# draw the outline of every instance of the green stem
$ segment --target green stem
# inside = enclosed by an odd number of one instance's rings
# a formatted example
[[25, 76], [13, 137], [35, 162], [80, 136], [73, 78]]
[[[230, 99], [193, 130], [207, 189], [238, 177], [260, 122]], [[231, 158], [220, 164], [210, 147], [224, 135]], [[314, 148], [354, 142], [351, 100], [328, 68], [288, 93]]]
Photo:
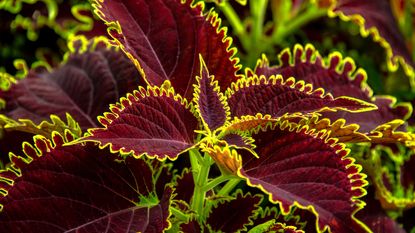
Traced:
[[200, 154], [198, 150], [196, 149], [191, 149], [189, 152], [190, 161], [191, 165], [191, 171], [193, 175], [194, 184], [195, 183], [197, 182], [197, 175], [199, 174], [200, 168], [199, 160]]
[[178, 209], [174, 207], [170, 206], [170, 210], [173, 215], [179, 220], [183, 222], [188, 222], [188, 221], [190, 217], [191, 216], [187, 215]]
[[279, 24], [279, 26], [274, 32], [272, 36], [272, 39], [276, 45], [282, 42], [286, 36], [291, 34], [296, 31], [303, 26], [313, 20], [321, 17], [326, 15], [327, 14], [327, 10], [325, 9], [321, 9], [315, 6], [310, 6], [307, 10], [307, 11], [301, 14], [299, 14], [288, 22], [284, 24]]
[[268, 3], [268, 0], [256, 0], [254, 1], [250, 1], [251, 14], [253, 19], [252, 32], [250, 39], [247, 61], [247, 66], [254, 66], [257, 60], [260, 55], [264, 50], [261, 45], [263, 44], [263, 30], [265, 14]]
[[251, 13], [253, 17], [254, 24], [253, 25], [253, 32], [251, 40], [251, 49], [256, 47], [259, 40], [262, 37], [263, 33], [263, 28], [265, 15], [266, 7], [268, 3], [268, 0], [255, 0], [257, 1], [252, 1], [250, 2], [251, 6]]
[[234, 32], [240, 41], [244, 49], [247, 49], [249, 45], [249, 41], [246, 35], [246, 32], [243, 24], [241, 20], [238, 15], [233, 8], [228, 2], [224, 1], [219, 6], [220, 9], [227, 19]]
[[197, 179], [196, 179], [193, 197], [191, 204], [191, 209], [197, 213], [200, 220], [202, 220], [203, 216], [202, 213], [204, 205], [205, 200], [206, 192], [204, 188], [207, 182], [211, 163], [211, 158], [209, 155], [205, 155], [203, 159], [203, 163], [200, 164], [200, 169], [197, 175]]
[[218, 185], [226, 181], [231, 179], [234, 176], [226, 175], [222, 175], [212, 180], [205, 185], [204, 188], [203, 188], [205, 192], [206, 192], [214, 188]]
[[[235, 187], [241, 180], [239, 177], [232, 176], [228, 176], [227, 179], [228, 181], [217, 194], [216, 196], [220, 197], [224, 197], [228, 195]], [[205, 217], [206, 216], [207, 216], [213, 206], [214, 201], [210, 201], [206, 203], [206, 206], [203, 213]], [[226, 177], [226, 175], [221, 175], [224, 177]], [[220, 177], [216, 178], [219, 179]]]
[[227, 182], [218, 193], [217, 195], [220, 196], [225, 196], [229, 194], [236, 186], [242, 180], [239, 177], [238, 178], [232, 179]]

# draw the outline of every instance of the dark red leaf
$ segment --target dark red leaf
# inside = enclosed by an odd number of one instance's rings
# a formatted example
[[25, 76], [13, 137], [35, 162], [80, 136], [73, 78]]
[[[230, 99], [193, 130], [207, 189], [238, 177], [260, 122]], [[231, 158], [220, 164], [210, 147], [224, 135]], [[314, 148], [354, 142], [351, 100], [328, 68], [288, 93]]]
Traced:
[[356, 232], [365, 232], [361, 222], [354, 217], [354, 213], [362, 208], [362, 203], [358, 198], [365, 194], [363, 187], [367, 184], [364, 174], [360, 173], [361, 167], [355, 164], [352, 158], [347, 157], [348, 152], [342, 144], [335, 144], [335, 139], [328, 139], [327, 136], [301, 125], [291, 125], [287, 122], [281, 122], [266, 131], [261, 130], [252, 136], [257, 147], [256, 151], [261, 159], [254, 158], [251, 154], [241, 151], [243, 164], [238, 174], [246, 179], [249, 185], [260, 189], [270, 195], [270, 199], [275, 203], [279, 203], [282, 208], [283, 213], [289, 213], [292, 206], [298, 206], [310, 209], [317, 215], [317, 223], [318, 229], [323, 230], [328, 226], [334, 232], [350, 232], [352, 226], [360, 230]]
[[[92, 48], [87, 51], [73, 51], [69, 56], [65, 64], [50, 73], [45, 71], [41, 72], [31, 71], [25, 79], [19, 81], [15, 84], [7, 91], [0, 91], [0, 97], [6, 101], [6, 106], [0, 113], [4, 114], [16, 120], [20, 118], [24, 118], [29, 119], [38, 125], [41, 121], [49, 119], [49, 114], [54, 114], [63, 119], [68, 111], [71, 114], [83, 129], [97, 126], [97, 122], [96, 117], [107, 109], [109, 104], [114, 102], [127, 93], [137, 88], [138, 85], [143, 83], [137, 70], [132, 64], [121, 52], [117, 51], [113, 48], [106, 48], [100, 43], [104, 40], [98, 39], [89, 43]], [[89, 46], [83, 41], [77, 41], [79, 46]]]
[[399, 233], [405, 233], [406, 231], [400, 227], [398, 223], [388, 216], [384, 209], [383, 210], [379, 201], [375, 199], [374, 192], [370, 189], [367, 196], [364, 199], [366, 206], [356, 216], [363, 221], [374, 233], [384, 233], [388, 232]]
[[243, 136], [236, 134], [227, 134], [221, 139], [224, 140], [229, 146], [233, 147], [242, 148], [253, 148], [253, 146], [252, 144], [254, 143], [252, 139], [247, 136]]
[[411, 111], [409, 104], [395, 104], [396, 100], [392, 97], [378, 96], [373, 96], [373, 92], [366, 82], [367, 76], [366, 72], [360, 68], [356, 70], [356, 65], [352, 59], [348, 58], [343, 59], [340, 53], [336, 52], [329, 55], [327, 62], [312, 45], [309, 44], [304, 47], [298, 45], [294, 47], [293, 51], [286, 49], [279, 54], [279, 62], [277, 66], [270, 67], [268, 60], [264, 57], [259, 61], [255, 70], [255, 74], [268, 76], [280, 74], [284, 77], [294, 77], [298, 80], [303, 80], [307, 83], [311, 83], [316, 88], [322, 88], [335, 97], [350, 96], [376, 105], [379, 109], [371, 111], [357, 113], [339, 112], [331, 112], [323, 113], [323, 116], [328, 117], [333, 120], [344, 118], [347, 124], [355, 123], [360, 125], [359, 131], [367, 133], [374, 129], [378, 126], [396, 119], [407, 119]]
[[229, 117], [229, 108], [226, 99], [222, 93], [220, 92], [220, 88], [217, 81], [215, 81], [214, 76], [211, 76], [202, 57], [200, 57], [200, 76], [196, 77], [197, 81], [197, 85], [195, 90], [194, 99], [196, 104], [196, 108], [204, 124], [205, 128], [208, 132], [213, 132], [220, 127], [224, 125], [227, 121]]
[[153, 181], [155, 174], [145, 161], [130, 157], [121, 162], [116, 162], [117, 156], [93, 146], [87, 145], [61, 146], [67, 140], [58, 134], [54, 134], [52, 142], [42, 137], [37, 137], [35, 141], [35, 148], [28, 144], [24, 145], [25, 157], [13, 157], [13, 166], [6, 171], [1, 172], [2, 181], [0, 185], [0, 191], [5, 196], [0, 198], [0, 203], [3, 207], [0, 216], [0, 223], [4, 232], [113, 232], [149, 231], [160, 232], [168, 227], [169, 206], [172, 189], [167, 187], [161, 200], [157, 200]]
[[324, 94], [324, 90], [320, 89], [313, 90], [311, 84], [305, 85], [303, 81], [296, 82], [294, 78], [289, 78], [285, 80], [280, 75], [267, 78], [264, 75], [259, 77], [254, 75], [250, 77], [241, 79], [237, 82], [232, 84], [231, 88], [227, 90], [228, 101], [232, 117], [240, 117], [246, 115], [256, 115], [258, 112], [264, 115], [268, 114], [276, 118], [285, 114], [300, 113], [308, 113], [322, 111], [329, 111], [344, 110], [354, 112], [358, 111], [373, 110], [375, 106], [360, 100], [348, 97], [340, 97], [334, 98], [329, 94]]
[[196, 77], [199, 73], [199, 62], [197, 58], [200, 53], [203, 57], [210, 71], [219, 82], [222, 91], [233, 81], [237, 79], [236, 73], [239, 69], [237, 58], [233, 58], [236, 50], [231, 48], [231, 39], [226, 36], [226, 29], [221, 28], [220, 20], [215, 12], [203, 13], [204, 3], [195, 3], [191, 0], [182, 1], [172, 0], [110, 0], [100, 1], [94, 0], [97, 14], [110, 26], [110, 33], [121, 45], [126, 53], [133, 59], [140, 70], [150, 84], [159, 86], [166, 80], [170, 80], [173, 86], [179, 94], [190, 100], [193, 94], [193, 86]]
[[188, 104], [186, 100], [174, 93], [173, 89], [167, 89], [156, 87], [148, 87], [147, 90], [140, 86], [140, 89], [132, 94], [128, 94], [126, 98], [121, 98], [120, 103], [112, 106], [111, 113], [106, 113], [99, 120], [105, 128], [96, 128], [89, 131], [91, 135], [81, 140], [98, 142], [103, 146], [110, 146], [111, 151], [119, 151], [122, 153], [128, 153], [132, 152], [137, 156], [147, 155], [162, 160], [167, 158], [172, 159], [176, 159], [178, 155], [193, 147], [196, 136], [195, 130], [199, 129], [199, 123], [193, 112], [192, 106]]
[[[269, 222], [267, 221], [275, 220], [275, 223], [283, 223], [289, 226], [295, 226], [299, 229], [302, 229], [306, 223], [300, 216], [295, 213], [299, 210], [297, 209], [292, 209], [292, 212], [286, 215], [283, 215], [276, 207], [270, 208], [266, 207], [265, 209], [261, 208], [260, 208], [252, 219], [252, 224], [250, 224], [250, 227], [253, 228], [256, 226], [263, 224]], [[312, 224], [311, 222], [308, 224]]]
[[185, 233], [198, 233], [202, 232], [202, 229], [199, 223], [195, 220], [192, 220], [187, 223], [184, 223], [180, 225], [180, 229]]
[[182, 172], [181, 176], [177, 177], [177, 179], [175, 183], [175, 191], [176, 197], [175, 195], [175, 200], [181, 200], [187, 202], [185, 203], [190, 203], [192, 196], [193, 198], [193, 194], [195, 183], [194, 185], [193, 175], [191, 171], [187, 169], [186, 169]]
[[244, 195], [238, 192], [234, 199], [220, 202], [214, 207], [212, 209], [207, 219], [206, 218], [206, 223], [209, 229], [214, 232], [236, 232], [243, 229], [250, 223], [250, 219], [254, 213], [258, 208], [258, 206], [262, 199], [262, 197], [255, 195], [248, 194]]
[[366, 1], [354, 0], [338, 0], [332, 1], [332, 5], [329, 10], [329, 16], [333, 17], [337, 16], [346, 21], [350, 21], [360, 26], [360, 34], [365, 37], [371, 35], [373, 39], [386, 49], [388, 61], [388, 67], [392, 70], [396, 70], [398, 66], [398, 61], [400, 62], [408, 73], [413, 71], [414, 64], [409, 51], [406, 45], [404, 38], [399, 30], [399, 26], [392, 12], [389, 0]]
[[10, 162], [8, 156], [10, 152], [19, 153], [22, 148], [22, 143], [25, 141], [31, 141], [34, 135], [41, 135], [47, 138], [51, 137], [53, 130], [63, 134], [67, 131], [71, 132], [77, 138], [81, 136], [82, 132], [77, 122], [68, 114], [65, 121], [54, 115], [51, 115], [49, 121], [43, 121], [38, 125], [34, 124], [31, 120], [25, 119], [20, 119], [16, 121], [7, 117], [3, 115], [0, 115], [0, 127], [1, 131], [0, 144], [0, 160], [5, 164]]

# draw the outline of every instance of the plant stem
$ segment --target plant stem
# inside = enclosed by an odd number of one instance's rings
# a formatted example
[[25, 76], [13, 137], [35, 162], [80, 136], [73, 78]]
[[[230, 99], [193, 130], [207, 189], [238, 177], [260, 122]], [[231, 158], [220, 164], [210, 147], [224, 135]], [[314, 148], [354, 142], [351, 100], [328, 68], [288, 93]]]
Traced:
[[206, 192], [214, 188], [218, 185], [221, 184], [221, 183], [231, 179], [233, 177], [229, 175], [222, 175], [218, 177], [209, 182], [205, 185], [203, 189], [204, 189], [205, 193]]
[[232, 179], [227, 182], [224, 186], [218, 193], [217, 195], [220, 196], [225, 196], [229, 194], [241, 180], [239, 177], [238, 178]]
[[200, 157], [200, 152], [195, 149], [191, 149], [189, 152], [190, 161], [191, 165], [191, 171], [193, 176], [193, 180], [196, 185], [197, 179], [197, 175], [198, 175], [200, 170], [200, 166], [198, 157]]
[[251, 6], [251, 13], [253, 17], [254, 24], [253, 25], [253, 31], [251, 39], [251, 49], [255, 48], [256, 47], [258, 42], [261, 38], [263, 34], [263, 29], [265, 13], [267, 4], [268, 4], [268, 0], [255, 0], [257, 1], [252, 1], [250, 2]]
[[283, 24], [279, 24], [279, 27], [274, 30], [274, 32], [272, 36], [272, 39], [276, 45], [282, 42], [286, 36], [291, 34], [306, 24], [313, 20], [321, 17], [326, 15], [327, 14], [327, 10], [325, 9], [321, 9], [315, 6], [310, 6], [307, 10], [307, 11], [301, 14], [299, 14], [288, 22], [287, 22]]
[[200, 165], [200, 169], [197, 175], [192, 202], [191, 203], [191, 209], [197, 213], [200, 220], [202, 220], [203, 217], [202, 212], [205, 200], [206, 192], [204, 188], [207, 182], [212, 158], [209, 155], [205, 154], [203, 161]]
[[190, 217], [190, 216], [187, 215], [178, 209], [174, 207], [170, 206], [170, 210], [173, 215], [179, 220], [183, 222], [188, 222], [188, 221]]
[[250, 6], [252, 18], [253, 19], [252, 32], [250, 39], [247, 61], [248, 66], [256, 65], [255, 64], [259, 56], [263, 52], [263, 48], [260, 46], [263, 42], [263, 30], [265, 14], [268, 2], [268, 0], [258, 0], [254, 1], [250, 1]]
[[246, 35], [245, 29], [243, 24], [241, 20], [238, 15], [230, 4], [226, 1], [224, 1], [219, 5], [220, 11], [224, 14], [233, 30], [234, 34], [236, 34], [236, 35], [240, 41], [244, 49], [248, 50], [247, 49], [249, 46], [249, 41]]

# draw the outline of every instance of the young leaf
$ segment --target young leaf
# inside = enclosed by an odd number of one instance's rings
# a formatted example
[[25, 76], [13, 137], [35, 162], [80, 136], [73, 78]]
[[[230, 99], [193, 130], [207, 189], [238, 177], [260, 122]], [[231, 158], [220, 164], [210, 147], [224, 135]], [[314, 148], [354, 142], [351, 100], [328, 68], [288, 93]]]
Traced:
[[133, 90], [140, 84], [140, 77], [137, 70], [127, 58], [119, 51], [109, 45], [102, 38], [93, 40], [89, 43], [83, 40], [71, 42], [78, 44], [69, 46], [73, 48], [75, 46], [77, 50], [73, 51], [69, 54], [65, 64], [51, 72], [43, 71], [39, 72], [32, 70], [25, 79], [18, 81], [15, 85], [14, 83], [8, 91], [0, 91], [0, 98], [6, 101], [6, 106], [0, 113], [16, 120], [22, 118], [31, 120], [36, 124], [48, 119], [50, 114], [54, 114], [62, 118], [65, 117], [66, 113], [70, 113], [83, 129], [97, 126], [97, 122], [96, 117], [107, 109], [109, 104], [119, 99], [120, 97]]
[[235, 199], [220, 202], [214, 207], [213, 207], [206, 220], [206, 223], [211, 232], [237, 232], [241, 230], [246, 229], [245, 226], [249, 224], [252, 216], [257, 209], [262, 199], [262, 197], [258, 195], [254, 195], [248, 194], [244, 195], [238, 192], [234, 198]]
[[174, 0], [118, 0], [114, 1], [106, 0], [94, 0], [95, 11], [108, 25], [112, 37], [120, 44], [122, 48], [133, 61], [149, 84], [159, 86], [166, 80], [170, 80], [176, 91], [189, 100], [192, 99], [194, 79], [198, 74], [200, 65], [197, 59], [198, 54], [202, 54], [211, 73], [215, 74], [216, 79], [219, 83], [222, 91], [238, 78], [236, 72], [240, 69], [237, 64], [239, 59], [233, 57], [236, 52], [231, 46], [232, 40], [226, 36], [227, 29], [220, 26], [221, 21], [213, 10], [205, 15], [203, 2], [196, 3], [191, 0], [180, 1]]
[[188, 104], [186, 100], [179, 95], [175, 94], [173, 89], [167, 89], [156, 87], [148, 87], [147, 90], [141, 87], [132, 94], [128, 94], [126, 98], [122, 97], [119, 104], [111, 106], [111, 113], [104, 113], [104, 117], [99, 118], [104, 128], [89, 129], [90, 136], [85, 137], [80, 141], [91, 141], [98, 142], [103, 146], [110, 146], [112, 152], [131, 153], [139, 157], [145, 154], [150, 157], [155, 157], [160, 160], [169, 159], [176, 159], [178, 155], [193, 147], [196, 136], [195, 130], [199, 129], [199, 122], [193, 113], [192, 106]]
[[327, 135], [302, 125], [292, 125], [286, 121], [277, 123], [271, 128], [263, 129], [252, 135], [257, 146], [256, 151], [261, 160], [241, 150], [242, 166], [237, 174], [246, 179], [249, 186], [256, 187], [268, 194], [271, 202], [280, 204], [283, 213], [288, 213], [293, 206], [309, 209], [317, 216], [316, 228], [320, 231], [329, 227], [334, 232], [350, 232], [351, 227], [357, 227], [362, 233], [368, 228], [354, 217], [355, 213], [364, 206], [358, 198], [365, 194], [363, 187], [367, 184], [364, 174], [360, 173], [361, 167], [354, 164], [354, 159], [346, 157], [349, 151], [344, 149], [344, 145], [336, 144], [334, 139], [327, 138]]
[[7, 170], [1, 172], [0, 192], [3, 196], [0, 200], [2, 208], [0, 215], [0, 223], [4, 232], [116, 232], [145, 231], [151, 229], [160, 232], [164, 229], [169, 228], [169, 207], [172, 190], [168, 185], [160, 201], [155, 194], [153, 171], [145, 161], [130, 157], [121, 162], [114, 161], [118, 157], [109, 152], [90, 145], [84, 146], [79, 145], [67, 146], [61, 146], [68, 140], [55, 133], [52, 141], [38, 135], [35, 140], [35, 147], [25, 142], [24, 147], [25, 157], [12, 157], [13, 165]]
[[232, 117], [240, 117], [246, 115], [255, 115], [258, 113], [265, 115], [269, 114], [274, 118], [280, 117], [285, 114], [304, 113], [308, 113], [324, 111], [330, 111], [343, 110], [353, 112], [366, 111], [375, 109], [377, 108], [373, 105], [360, 100], [349, 97], [340, 97], [334, 98], [329, 94], [324, 94], [324, 90], [320, 88], [313, 91], [312, 86], [301, 81], [296, 82], [294, 78], [283, 79], [281, 75], [267, 77], [255, 75], [247, 78], [240, 79], [227, 90], [227, 97]]
[[407, 73], [412, 77], [414, 64], [409, 51], [406, 45], [404, 38], [399, 30], [399, 26], [391, 10], [390, 3], [388, 0], [369, 1], [351, 0], [334, 0], [329, 8], [328, 13], [329, 17], [338, 17], [343, 20], [352, 22], [356, 24], [360, 27], [360, 33], [363, 37], [372, 36], [373, 40], [379, 43], [382, 47], [386, 49], [388, 66], [393, 72], [397, 69], [399, 61], [401, 63]]
[[202, 57], [200, 55], [200, 76], [196, 77], [197, 81], [197, 85], [195, 85], [194, 101], [199, 114], [203, 122], [206, 131], [213, 132], [217, 129], [222, 126], [228, 121], [229, 115], [229, 109], [226, 98], [224, 96], [220, 91], [220, 87], [218, 86], [218, 82], [214, 80], [214, 76], [211, 76]]
[[297, 44], [292, 51], [286, 49], [279, 54], [279, 61], [277, 66], [270, 66], [266, 56], [259, 60], [255, 69], [255, 74], [268, 76], [280, 74], [284, 77], [288, 77], [292, 76], [299, 80], [312, 84], [316, 88], [322, 88], [335, 97], [350, 96], [376, 105], [378, 109], [373, 111], [359, 112], [359, 114], [343, 112], [331, 112], [323, 113], [324, 117], [328, 117], [334, 121], [338, 119], [344, 118], [348, 124], [354, 123], [360, 125], [359, 132], [367, 133], [374, 129], [378, 126], [396, 119], [407, 119], [412, 111], [410, 104], [396, 104], [396, 100], [392, 97], [380, 96], [373, 96], [373, 92], [366, 82], [367, 76], [366, 72], [362, 68], [357, 69], [353, 60], [349, 58], [342, 58], [341, 54], [337, 52], [331, 53], [327, 58], [323, 58], [315, 48], [310, 43], [304, 47]]

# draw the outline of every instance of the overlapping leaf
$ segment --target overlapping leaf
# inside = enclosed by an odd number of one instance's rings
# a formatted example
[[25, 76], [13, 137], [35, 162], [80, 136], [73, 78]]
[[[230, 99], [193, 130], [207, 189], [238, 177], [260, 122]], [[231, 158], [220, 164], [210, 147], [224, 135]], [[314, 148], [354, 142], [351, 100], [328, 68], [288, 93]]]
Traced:
[[55, 134], [52, 141], [42, 137], [36, 137], [35, 148], [29, 144], [24, 145], [25, 157], [13, 157], [13, 166], [6, 171], [1, 171], [0, 193], [4, 196], [0, 197], [2, 209], [0, 213], [0, 222], [2, 231], [11, 232], [124, 232], [153, 230], [159, 232], [169, 227], [168, 216], [172, 189], [167, 186], [159, 201], [155, 192], [155, 174], [145, 161], [137, 159], [131, 157], [122, 162], [113, 161], [118, 157], [106, 151], [90, 145], [84, 146], [78, 145], [62, 147], [62, 145], [66, 140], [60, 134]]
[[199, 73], [198, 69], [200, 65], [196, 57], [200, 54], [204, 57], [208, 68], [215, 76], [220, 85], [222, 91], [233, 81], [237, 79], [236, 72], [239, 68], [237, 64], [239, 59], [233, 57], [235, 50], [230, 48], [232, 39], [226, 37], [226, 29], [222, 29], [220, 25], [221, 21], [213, 10], [206, 14], [203, 13], [204, 3], [195, 3], [191, 0], [182, 1], [170, 0], [118, 0], [114, 1], [106, 0], [104, 1], [95, 1], [95, 8], [97, 13], [110, 27], [111, 36], [119, 42], [123, 49], [135, 63], [150, 84], [159, 86], [166, 80], [170, 80], [177, 92], [190, 100], [193, 94], [194, 79]]
[[365, 208], [356, 215], [375, 233], [393, 232], [394, 233], [404, 233], [406, 232], [397, 222], [387, 215], [387, 213], [382, 208], [378, 200], [375, 199], [375, 194], [370, 189], [370, 191], [364, 200], [366, 204]]
[[[284, 215], [275, 207], [271, 208], [266, 207], [265, 209], [261, 208], [257, 211], [255, 215], [252, 219], [252, 224], [249, 226], [252, 227], [249, 232], [257, 232], [254, 230], [265, 229], [264, 232], [268, 232], [265, 230], [270, 228], [277, 223], [281, 223], [287, 226], [293, 226], [299, 229], [303, 229], [305, 224], [307, 224], [304, 219], [301, 219], [300, 215], [296, 215], [299, 209], [292, 209], [291, 213]], [[308, 223], [312, 225], [312, 222]]]
[[367, 184], [364, 174], [360, 173], [361, 167], [354, 164], [353, 159], [347, 157], [348, 152], [343, 145], [335, 143], [335, 139], [330, 139], [323, 133], [314, 131], [306, 126], [298, 125], [294, 126], [286, 121], [278, 123], [266, 131], [260, 130], [252, 136], [255, 140], [257, 148], [255, 149], [261, 160], [241, 150], [243, 165], [237, 174], [245, 178], [250, 186], [257, 187], [269, 195], [272, 202], [280, 204], [284, 213], [288, 213], [292, 206], [297, 206], [311, 210], [317, 215], [317, 229], [322, 230], [328, 226], [334, 232], [351, 232], [351, 229], [360, 229], [356, 232], [364, 232], [367, 228], [353, 216], [362, 207], [362, 203], [358, 198], [365, 194], [363, 187]]
[[328, 15], [331, 17], [338, 17], [345, 21], [351, 21], [359, 26], [361, 35], [365, 37], [372, 36], [373, 40], [377, 42], [386, 49], [389, 69], [396, 70], [399, 62], [401, 63], [409, 75], [413, 76], [413, 61], [400, 31], [396, 20], [393, 15], [389, 0], [368, 1], [352, 0], [334, 0], [328, 10]]
[[222, 126], [228, 121], [229, 115], [229, 108], [227, 104], [227, 101], [222, 92], [220, 92], [220, 88], [217, 81], [214, 80], [214, 75], [211, 76], [202, 57], [200, 57], [200, 76], [196, 77], [197, 81], [197, 85], [195, 87], [194, 101], [199, 114], [205, 126], [205, 130], [209, 132], [213, 132], [217, 129]]
[[0, 91], [0, 97], [6, 101], [6, 106], [0, 112], [13, 119], [31, 119], [36, 125], [48, 118], [50, 114], [54, 114], [62, 118], [69, 112], [80, 125], [82, 129], [92, 127], [96, 127], [97, 123], [96, 117], [107, 109], [109, 104], [114, 102], [127, 93], [135, 89], [141, 83], [139, 73], [129, 60], [119, 51], [112, 48], [108, 48], [103, 39], [97, 39], [88, 43], [83, 40], [78, 40], [74, 41], [75, 45], [69, 45], [78, 50], [70, 53], [65, 64], [51, 72], [43, 71], [41, 72], [31, 71], [26, 78], [12, 85], [8, 91]]
[[262, 199], [261, 196], [248, 194], [244, 195], [238, 192], [235, 197], [231, 200], [218, 203], [211, 211], [209, 215], [206, 220], [206, 223], [209, 229], [214, 232], [237, 232], [244, 229], [250, 223], [250, 219], [254, 213], [258, 208], [258, 206]]
[[376, 105], [379, 109], [372, 111], [362, 112], [358, 114], [344, 112], [328, 113], [324, 113], [323, 116], [330, 117], [333, 121], [343, 117], [348, 124], [356, 123], [360, 125], [359, 132], [368, 133], [380, 125], [391, 121], [395, 119], [407, 119], [413, 109], [407, 104], [395, 104], [396, 100], [390, 97], [377, 96], [373, 96], [373, 92], [366, 83], [367, 75], [365, 71], [361, 69], [356, 69], [353, 59], [347, 58], [343, 59], [340, 53], [335, 52], [329, 55], [327, 61], [318, 53], [312, 45], [309, 44], [304, 47], [298, 45], [294, 47], [293, 52], [287, 49], [282, 52], [279, 56], [279, 65], [271, 67], [268, 61], [264, 56], [258, 63], [255, 72], [258, 75], [263, 75], [267, 76], [280, 74], [286, 77], [292, 76], [299, 80], [303, 80], [307, 83], [311, 83], [316, 88], [322, 88], [335, 97], [346, 96], [357, 98]]
[[140, 89], [132, 94], [128, 94], [126, 98], [121, 98], [120, 104], [111, 106], [111, 113], [104, 113], [104, 117], [100, 117], [100, 121], [104, 127], [90, 130], [91, 135], [81, 140], [98, 142], [103, 146], [110, 146], [112, 151], [120, 151], [123, 153], [128, 153], [133, 152], [137, 157], [145, 154], [151, 157], [155, 157], [162, 160], [166, 158], [172, 159], [176, 159], [178, 155], [193, 147], [196, 136], [195, 130], [199, 129], [199, 121], [194, 115], [192, 106], [188, 104], [186, 100], [179, 95], [175, 94], [173, 89], [167, 89], [156, 87], [148, 87], [147, 90], [140, 86]]
[[314, 112], [343, 110], [352, 112], [367, 111], [377, 108], [373, 105], [357, 99], [349, 97], [340, 97], [334, 98], [329, 94], [325, 94], [323, 89], [319, 89], [313, 90], [312, 86], [301, 81], [296, 82], [292, 77], [285, 80], [280, 75], [267, 77], [254, 75], [250, 77], [238, 80], [237, 82], [232, 84], [231, 88], [227, 90], [227, 96], [231, 114], [232, 117], [240, 117], [246, 115], [255, 115], [258, 113], [265, 115], [270, 115], [274, 118], [280, 117], [286, 114], [303, 113], [305, 114]]
[[41, 135], [49, 139], [53, 131], [56, 131], [63, 134], [67, 131], [71, 132], [76, 138], [81, 136], [82, 132], [77, 122], [68, 114], [66, 117], [66, 121], [54, 115], [50, 115], [50, 121], [43, 121], [39, 124], [34, 124], [31, 120], [25, 119], [19, 119], [18, 121], [8, 118], [3, 115], [0, 115], [0, 130], [1, 134], [0, 141], [0, 160], [5, 164], [9, 163], [9, 152], [19, 153], [22, 147], [21, 146], [24, 141], [31, 141], [33, 136], [37, 135]]

